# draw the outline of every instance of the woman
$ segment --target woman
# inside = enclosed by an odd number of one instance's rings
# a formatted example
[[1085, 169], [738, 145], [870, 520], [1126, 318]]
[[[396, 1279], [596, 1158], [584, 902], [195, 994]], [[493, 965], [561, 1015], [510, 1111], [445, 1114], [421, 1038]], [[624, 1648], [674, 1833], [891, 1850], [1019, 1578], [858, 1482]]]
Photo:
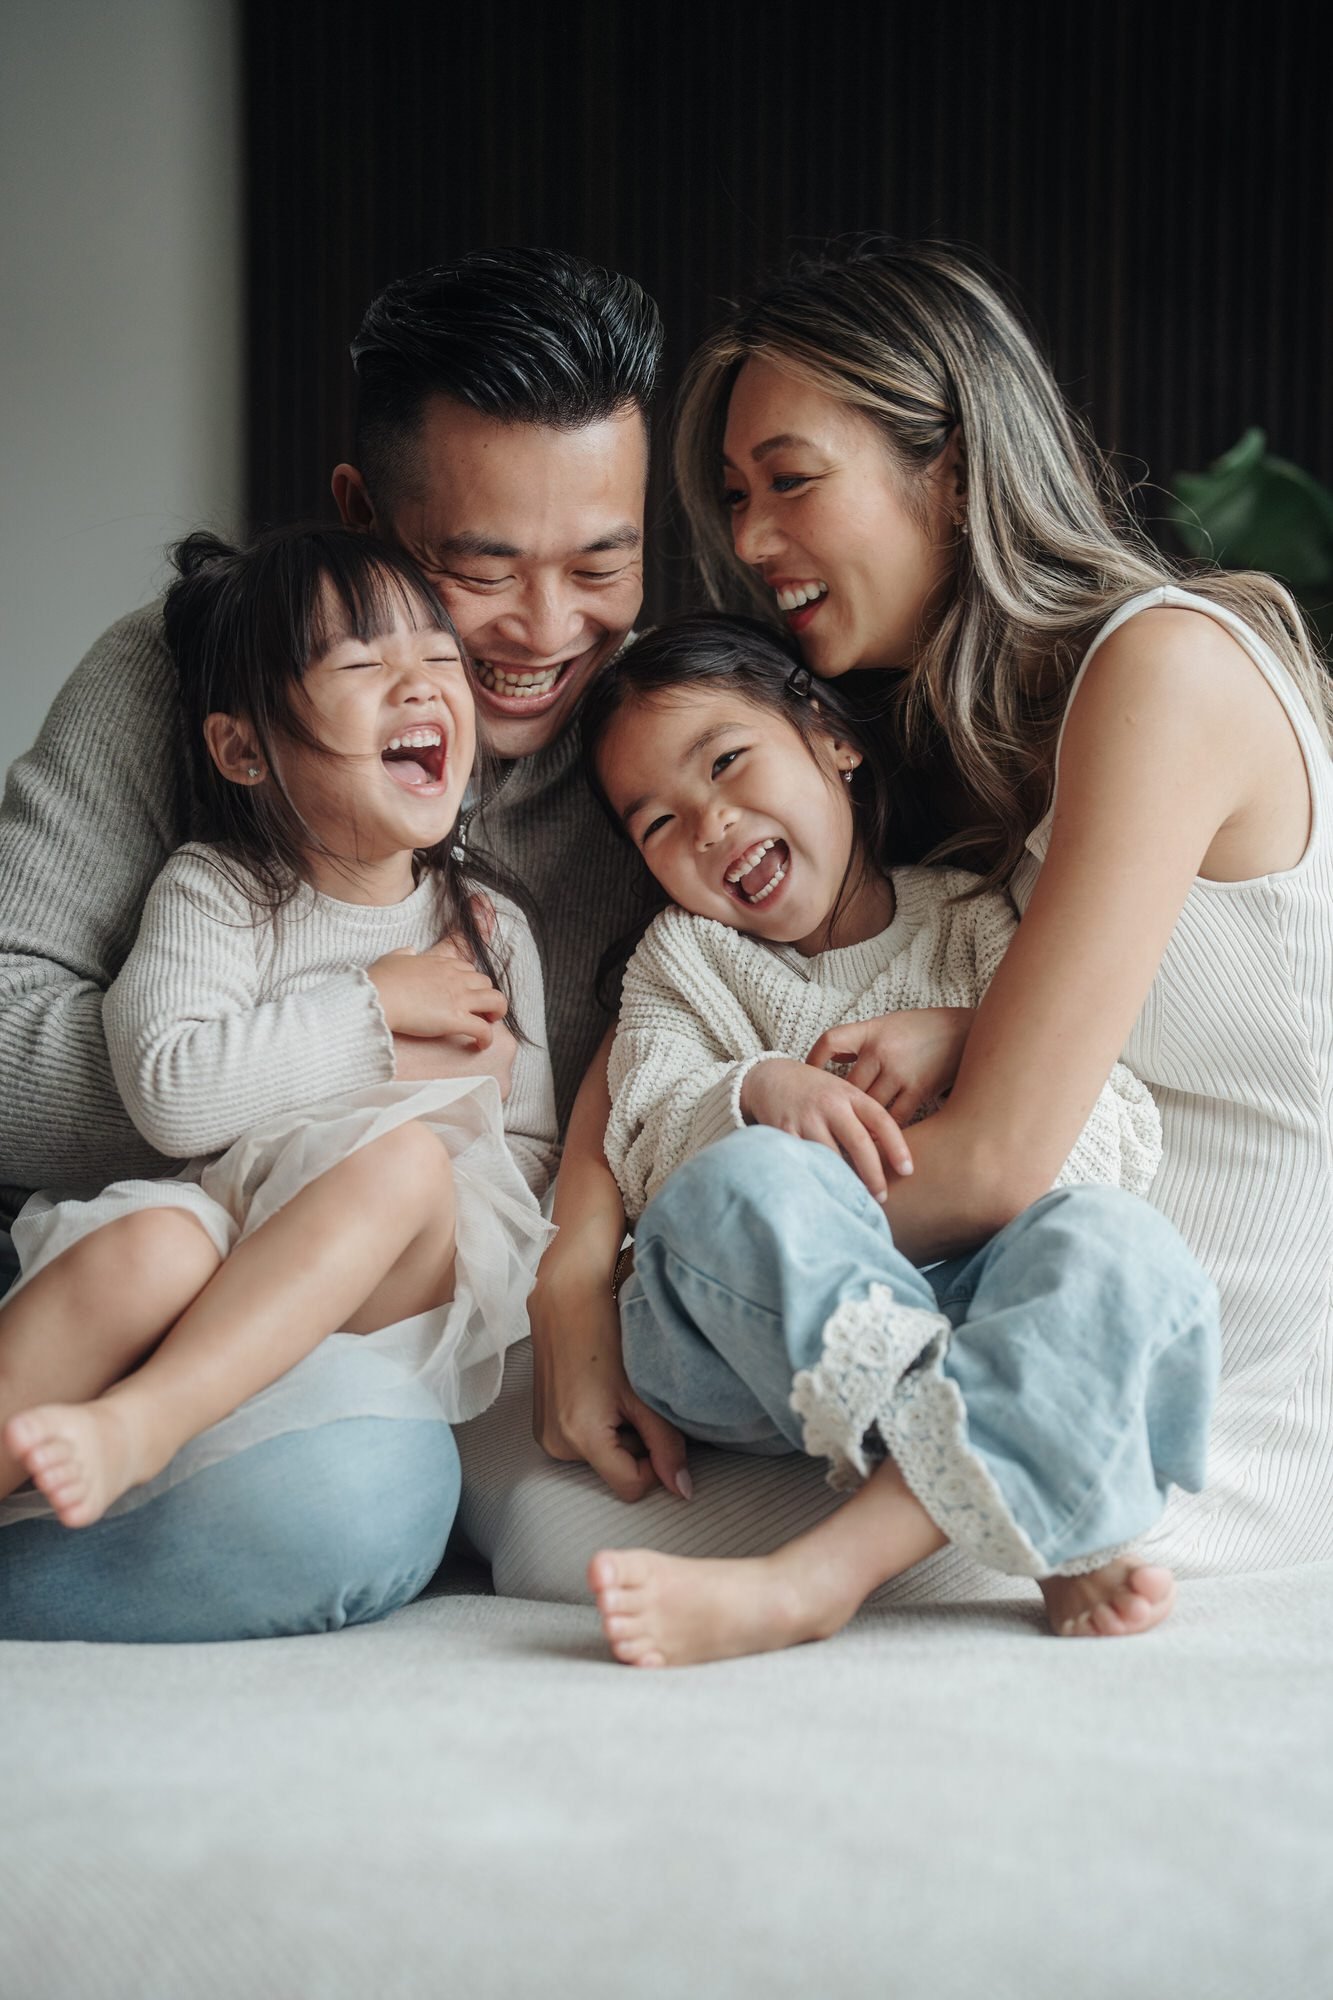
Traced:
[[1164, 1118], [1165, 1160], [1150, 1198], [1175, 1222], [1222, 1292], [1224, 1360], [1207, 1491], [1171, 1509], [1153, 1548], [1187, 1573], [1321, 1559], [1333, 1552], [1333, 1370], [1328, 1297], [1333, 1264], [1333, 771], [1329, 757], [1330, 694], [1290, 598], [1267, 577], [1208, 575], [1182, 590], [1169, 563], [1142, 537], [1017, 316], [973, 264], [946, 246], [920, 244], [823, 259], [771, 284], [709, 339], [693, 363], [682, 407], [676, 470], [709, 593], [716, 605], [785, 620], [815, 675], [893, 670], [886, 729], [933, 817], [941, 848], [1011, 889], [1025, 919], [972, 1025], [951, 1096], [912, 1136], [914, 1176], [894, 1182], [886, 1208], [898, 1243], [916, 1260], [952, 1256], [994, 1232], [1048, 1187], [1119, 1054], [1152, 1086]]

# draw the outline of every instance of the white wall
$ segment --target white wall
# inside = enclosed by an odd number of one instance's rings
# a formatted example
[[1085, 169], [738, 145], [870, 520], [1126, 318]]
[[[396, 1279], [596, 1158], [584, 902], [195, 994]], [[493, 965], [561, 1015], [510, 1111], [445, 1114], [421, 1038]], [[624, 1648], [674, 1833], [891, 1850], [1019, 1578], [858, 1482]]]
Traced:
[[234, 529], [243, 514], [241, 417], [241, 167], [237, 11], [231, 0], [0, 0], [0, 771], [29, 743], [58, 687], [105, 625], [154, 594], [164, 580], [163, 546], [198, 523]]

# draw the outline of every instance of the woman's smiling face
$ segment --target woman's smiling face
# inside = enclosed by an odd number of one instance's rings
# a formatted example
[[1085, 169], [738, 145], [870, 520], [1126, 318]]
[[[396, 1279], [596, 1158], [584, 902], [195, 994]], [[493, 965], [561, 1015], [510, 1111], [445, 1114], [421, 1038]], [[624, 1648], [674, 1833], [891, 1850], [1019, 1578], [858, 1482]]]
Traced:
[[607, 799], [659, 884], [680, 908], [772, 942], [790, 943], [808, 954], [874, 936], [890, 921], [891, 893], [880, 875], [857, 869], [831, 932], [829, 920], [843, 894], [853, 862], [854, 828], [851, 802], [840, 776], [861, 761], [853, 746], [829, 737], [810, 748], [794, 725], [775, 712], [711, 686], [691, 685], [677, 693], [634, 699], [613, 716], [597, 750], [597, 768]]
[[948, 596], [957, 534], [954, 468], [948, 451], [919, 478], [919, 505], [908, 507], [905, 480], [873, 422], [807, 382], [765, 360], [751, 359], [741, 368], [730, 397], [724, 443], [723, 481], [736, 554], [765, 581], [812, 670], [826, 678], [860, 667], [909, 667]]

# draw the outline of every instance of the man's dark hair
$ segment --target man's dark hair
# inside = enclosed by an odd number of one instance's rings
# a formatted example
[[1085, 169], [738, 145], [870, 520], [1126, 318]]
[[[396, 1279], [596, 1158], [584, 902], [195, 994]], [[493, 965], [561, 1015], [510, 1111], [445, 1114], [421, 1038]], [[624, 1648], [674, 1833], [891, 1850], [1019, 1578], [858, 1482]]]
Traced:
[[441, 394], [501, 421], [574, 429], [603, 420], [632, 405], [648, 420], [664, 336], [657, 306], [634, 280], [561, 252], [532, 249], [480, 251], [392, 283], [372, 301], [350, 350], [357, 378], [356, 453], [369, 492], [379, 506], [400, 496], [411, 484], [413, 447], [426, 400]]

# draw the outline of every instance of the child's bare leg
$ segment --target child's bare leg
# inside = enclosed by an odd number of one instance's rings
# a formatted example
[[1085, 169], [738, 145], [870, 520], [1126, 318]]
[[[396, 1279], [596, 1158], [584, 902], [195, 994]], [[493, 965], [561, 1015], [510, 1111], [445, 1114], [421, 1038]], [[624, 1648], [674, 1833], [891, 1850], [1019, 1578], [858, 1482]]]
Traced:
[[945, 1540], [890, 1460], [881, 1464], [852, 1498], [817, 1527], [766, 1557], [735, 1560], [684, 1559], [642, 1549], [602, 1551], [591, 1560], [588, 1577], [615, 1657], [628, 1664], [647, 1667], [687, 1664], [770, 1650], [830, 1636], [842, 1627], [875, 1588], [935, 1552]]
[[187, 1441], [283, 1375], [334, 1330], [367, 1331], [449, 1300], [454, 1290], [454, 1180], [446, 1149], [426, 1128], [409, 1123], [362, 1148], [305, 1188], [252, 1236], [242, 1241], [140, 1370], [92, 1403], [29, 1409], [9, 1425], [9, 1441], [67, 1526], [88, 1526], [127, 1488], [155, 1476]]
[[1160, 1566], [1139, 1564], [1131, 1557], [1120, 1557], [1085, 1575], [1046, 1578], [1040, 1585], [1052, 1629], [1060, 1636], [1132, 1636], [1151, 1629], [1168, 1617], [1176, 1598], [1176, 1585], [1171, 1571]]
[[221, 1258], [211, 1238], [194, 1216], [179, 1207], [131, 1211], [85, 1236], [36, 1274], [0, 1312], [0, 1496], [13, 1491], [30, 1473], [4, 1440], [11, 1417], [50, 1397], [86, 1399], [100, 1394], [150, 1352], [216, 1271]]

